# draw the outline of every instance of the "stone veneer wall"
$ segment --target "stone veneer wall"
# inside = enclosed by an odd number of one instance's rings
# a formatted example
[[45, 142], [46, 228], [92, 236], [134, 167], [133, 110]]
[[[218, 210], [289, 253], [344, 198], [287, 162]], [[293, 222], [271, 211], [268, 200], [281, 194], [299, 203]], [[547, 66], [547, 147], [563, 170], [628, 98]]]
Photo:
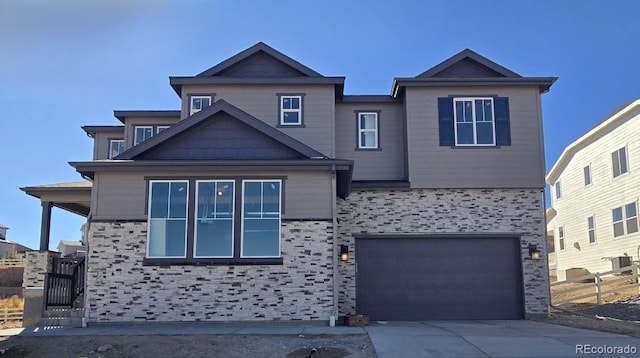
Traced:
[[86, 305], [87, 322], [139, 321], [225, 321], [248, 320], [328, 320], [333, 311], [333, 233], [331, 221], [288, 221], [282, 223], [281, 246], [284, 265], [212, 266], [190, 266], [174, 265], [169, 267], [143, 266], [142, 261], [145, 255], [147, 223], [141, 222], [91, 222], [89, 239]]
[[51, 266], [53, 261], [53, 257], [60, 257], [59, 253], [46, 251], [43, 252], [39, 251], [27, 251], [25, 254], [25, 266], [23, 274], [23, 281], [22, 286], [26, 288], [44, 288], [45, 274], [51, 271]]
[[[401, 191], [353, 191], [347, 200], [338, 200], [338, 244], [348, 244], [351, 257], [347, 263], [340, 262], [338, 267], [340, 280], [339, 285], [339, 299], [340, 315], [356, 313], [355, 270], [354, 233], [476, 233], [480, 232], [495, 233], [515, 233], [521, 235], [521, 246], [525, 307], [526, 315], [548, 314], [549, 300], [549, 288], [544, 219], [544, 211], [541, 191], [533, 189], [416, 189]], [[542, 250], [542, 261], [533, 261], [529, 259], [528, 244], [537, 244]]]

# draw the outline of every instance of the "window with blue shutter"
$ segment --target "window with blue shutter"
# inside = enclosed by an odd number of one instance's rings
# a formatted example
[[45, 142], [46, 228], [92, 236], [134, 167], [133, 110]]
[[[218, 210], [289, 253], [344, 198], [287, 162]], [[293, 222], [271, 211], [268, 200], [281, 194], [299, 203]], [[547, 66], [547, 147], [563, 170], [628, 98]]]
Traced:
[[504, 97], [448, 97], [446, 98], [438, 98], [439, 128], [440, 146], [511, 146], [508, 98]]

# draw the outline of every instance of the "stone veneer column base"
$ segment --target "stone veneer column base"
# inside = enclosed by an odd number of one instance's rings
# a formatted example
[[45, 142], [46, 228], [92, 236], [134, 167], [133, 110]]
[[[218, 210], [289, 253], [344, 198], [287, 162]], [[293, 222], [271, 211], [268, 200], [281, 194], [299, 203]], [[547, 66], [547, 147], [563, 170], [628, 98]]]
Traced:
[[169, 267], [141, 265], [145, 255], [147, 222], [92, 222], [89, 235], [87, 285], [86, 300], [87, 304], [85, 316], [88, 323], [131, 321], [232, 321], [255, 320], [313, 320], [328, 321], [333, 309], [333, 231], [331, 221], [282, 221], [281, 232], [281, 250], [284, 265], [210, 266], [173, 265]]

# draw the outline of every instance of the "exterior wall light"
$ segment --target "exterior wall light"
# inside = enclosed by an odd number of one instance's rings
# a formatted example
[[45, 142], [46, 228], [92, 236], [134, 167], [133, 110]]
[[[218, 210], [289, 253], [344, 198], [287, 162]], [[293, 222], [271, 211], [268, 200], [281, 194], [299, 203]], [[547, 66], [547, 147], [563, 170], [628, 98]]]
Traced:
[[535, 244], [529, 244], [528, 247], [529, 251], [529, 255], [532, 260], [540, 260], [541, 258], [541, 253], [540, 251]]
[[348, 246], [346, 245], [340, 245], [340, 252], [339, 256], [341, 261], [347, 261], [348, 259]]

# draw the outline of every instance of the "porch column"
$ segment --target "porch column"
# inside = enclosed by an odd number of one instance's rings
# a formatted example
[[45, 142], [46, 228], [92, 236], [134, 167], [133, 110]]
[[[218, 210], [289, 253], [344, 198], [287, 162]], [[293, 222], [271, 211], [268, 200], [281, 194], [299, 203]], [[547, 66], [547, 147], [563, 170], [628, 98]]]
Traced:
[[49, 246], [50, 236], [51, 212], [53, 205], [50, 201], [41, 201], [42, 209], [41, 227], [40, 244], [40, 251], [49, 251]]

